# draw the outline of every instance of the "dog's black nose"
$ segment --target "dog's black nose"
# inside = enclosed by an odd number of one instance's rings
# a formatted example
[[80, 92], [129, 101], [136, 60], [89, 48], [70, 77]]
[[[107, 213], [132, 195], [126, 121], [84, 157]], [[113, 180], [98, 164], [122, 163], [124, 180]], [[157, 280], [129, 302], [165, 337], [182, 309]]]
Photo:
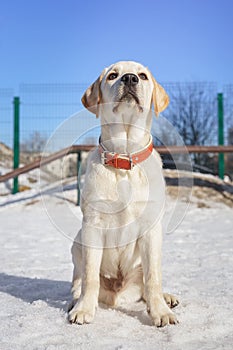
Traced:
[[133, 86], [137, 84], [138, 84], [139, 80], [137, 76], [137, 75], [129, 73], [127, 73], [122, 76], [121, 80], [125, 85], [129, 86]]

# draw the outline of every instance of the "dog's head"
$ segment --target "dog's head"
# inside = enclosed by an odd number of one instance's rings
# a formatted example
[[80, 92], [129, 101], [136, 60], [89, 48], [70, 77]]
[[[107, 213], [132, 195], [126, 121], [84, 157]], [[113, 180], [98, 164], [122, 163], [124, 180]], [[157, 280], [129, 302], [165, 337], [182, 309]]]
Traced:
[[109, 67], [104, 69], [96, 81], [87, 89], [82, 98], [82, 102], [84, 106], [98, 117], [99, 113], [99, 108], [101, 104], [112, 104], [112, 109], [113, 113], [117, 113], [120, 106], [123, 102], [135, 109], [140, 113], [145, 109], [149, 110], [153, 103], [156, 116], [165, 109], [169, 102], [169, 98], [164, 89], [156, 81], [149, 70], [142, 65], [138, 63], [130, 61], [123, 61], [112, 65]]

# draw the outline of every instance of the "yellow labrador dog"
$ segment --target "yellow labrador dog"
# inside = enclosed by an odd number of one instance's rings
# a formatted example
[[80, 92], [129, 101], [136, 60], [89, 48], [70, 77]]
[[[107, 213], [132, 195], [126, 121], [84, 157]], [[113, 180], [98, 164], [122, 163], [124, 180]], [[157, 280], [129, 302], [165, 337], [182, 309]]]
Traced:
[[79, 324], [90, 323], [93, 319], [99, 302], [115, 307], [122, 303], [126, 303], [145, 299], [147, 310], [155, 325], [160, 326], [178, 323], [176, 317], [170, 309], [178, 304], [178, 300], [174, 296], [162, 293], [161, 258], [161, 251], [162, 233], [161, 220], [163, 215], [165, 192], [161, 161], [157, 152], [153, 150], [152, 139], [150, 132], [152, 121], [152, 105], [156, 116], [165, 109], [169, 103], [169, 99], [165, 91], [156, 81], [148, 69], [138, 63], [130, 61], [124, 61], [112, 65], [104, 70], [99, 77], [87, 90], [82, 99], [83, 105], [90, 111], [100, 117], [101, 125], [101, 135], [98, 148], [89, 154], [81, 207], [83, 214], [83, 220], [82, 227], [75, 240], [72, 247], [72, 255], [74, 266], [72, 291], [73, 301], [69, 308], [68, 318], [70, 322]]

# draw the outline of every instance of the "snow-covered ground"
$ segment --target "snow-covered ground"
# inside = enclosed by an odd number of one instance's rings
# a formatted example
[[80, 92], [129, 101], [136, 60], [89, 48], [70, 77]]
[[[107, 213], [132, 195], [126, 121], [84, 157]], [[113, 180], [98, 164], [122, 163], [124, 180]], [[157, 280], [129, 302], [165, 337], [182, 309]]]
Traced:
[[[164, 234], [163, 255], [163, 277], [164, 291], [171, 292], [179, 296], [180, 304], [175, 310], [180, 324], [159, 329], [153, 326], [146, 312], [144, 302], [121, 306], [117, 311], [100, 305], [93, 323], [88, 325], [70, 325], [67, 321], [66, 308], [71, 298], [70, 293], [72, 267], [70, 250], [73, 237], [79, 228], [81, 220], [80, 208], [74, 205], [76, 198], [75, 184], [66, 187], [66, 197], [70, 201], [64, 200], [63, 193], [51, 188], [44, 191], [43, 198], [46, 205], [46, 210], [37, 189], [24, 192], [14, 196], [8, 195], [0, 198], [0, 299], [1, 303], [0, 314], [0, 350], [27, 350], [118, 349], [168, 349], [201, 350], [232, 349], [233, 337], [233, 311], [232, 307], [233, 289], [233, 209], [224, 204], [212, 201], [206, 197], [201, 199], [206, 205], [198, 205], [198, 199], [191, 204], [182, 223], [173, 233]], [[177, 208], [181, 213], [184, 209], [184, 203], [180, 202]]]

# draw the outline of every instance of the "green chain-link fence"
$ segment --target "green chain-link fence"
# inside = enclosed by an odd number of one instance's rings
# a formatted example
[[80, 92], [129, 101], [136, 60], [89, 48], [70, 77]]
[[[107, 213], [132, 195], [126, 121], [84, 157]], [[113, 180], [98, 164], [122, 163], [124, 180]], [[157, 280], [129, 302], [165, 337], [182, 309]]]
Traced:
[[[83, 109], [80, 99], [83, 93], [89, 84], [23, 84], [19, 86], [20, 110], [20, 163], [25, 164], [31, 162], [40, 155], [49, 137], [59, 125], [72, 115]], [[176, 128], [187, 145], [218, 145], [218, 93], [217, 84], [204, 82], [190, 82], [188, 83], [162, 83], [170, 97], [170, 104], [168, 108], [163, 114]], [[12, 89], [0, 89], [0, 167], [1, 174], [13, 167], [13, 110], [13, 101], [14, 93]], [[223, 90], [224, 120], [224, 144], [233, 144], [233, 85], [226, 85]], [[197, 170], [218, 174], [218, 154], [192, 154], [193, 163]], [[95, 128], [82, 139], [78, 143], [93, 143], [97, 141], [99, 130]], [[233, 175], [232, 154], [226, 154], [225, 159], [225, 172]], [[87, 122], [85, 115], [80, 113], [78, 121], [81, 125], [87, 124], [87, 130], [92, 126], [91, 121]], [[167, 135], [166, 144], [173, 144], [173, 140]], [[163, 158], [169, 168], [169, 155]], [[68, 134], [60, 137], [69, 138]], [[58, 145], [54, 152], [60, 150]], [[77, 168], [71, 164], [70, 168]], [[96, 123], [93, 116], [93, 125]], [[155, 143], [159, 141], [155, 139]]]

